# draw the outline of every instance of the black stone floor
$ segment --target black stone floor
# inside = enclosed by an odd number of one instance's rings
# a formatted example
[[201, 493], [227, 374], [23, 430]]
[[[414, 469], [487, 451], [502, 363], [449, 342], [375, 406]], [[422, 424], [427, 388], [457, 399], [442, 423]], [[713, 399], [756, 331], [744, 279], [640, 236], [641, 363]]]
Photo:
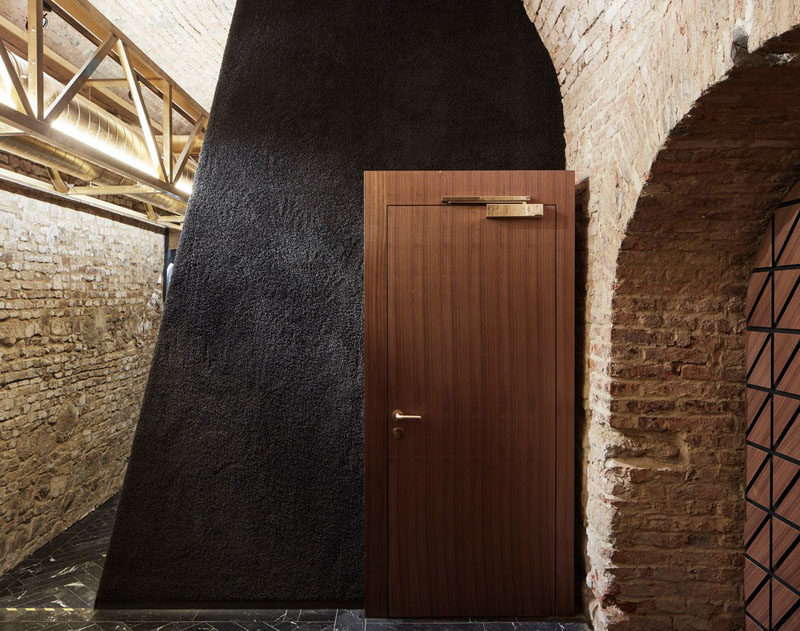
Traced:
[[0, 578], [0, 631], [319, 631], [585, 631], [589, 628], [579, 621], [533, 620], [399, 620], [365, 619], [362, 611], [345, 609], [235, 610], [97, 610], [92, 608], [104, 561], [117, 504], [114, 497]]

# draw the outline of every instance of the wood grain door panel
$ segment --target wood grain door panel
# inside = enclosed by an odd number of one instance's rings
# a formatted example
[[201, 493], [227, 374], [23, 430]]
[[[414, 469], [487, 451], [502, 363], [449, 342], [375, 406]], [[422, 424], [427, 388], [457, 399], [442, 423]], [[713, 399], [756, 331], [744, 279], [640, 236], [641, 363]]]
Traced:
[[391, 423], [404, 431], [402, 438], [389, 440], [389, 612], [391, 616], [427, 616], [543, 614], [553, 610], [555, 507], [554, 501], [555, 413], [555, 244], [552, 235], [553, 213], [541, 220], [489, 220], [484, 206], [391, 206], [388, 211], [389, 337], [389, 407], [424, 416], [422, 420]]
[[[561, 172], [380, 173], [366, 174], [366, 276], [365, 281], [367, 448], [367, 614], [397, 617], [525, 616], [560, 615], [573, 613], [573, 445], [572, 174]], [[486, 219], [486, 206], [449, 206], [438, 201], [445, 194], [525, 195], [548, 205], [543, 219]], [[394, 409], [422, 416], [422, 420], [394, 421], [391, 414]]]

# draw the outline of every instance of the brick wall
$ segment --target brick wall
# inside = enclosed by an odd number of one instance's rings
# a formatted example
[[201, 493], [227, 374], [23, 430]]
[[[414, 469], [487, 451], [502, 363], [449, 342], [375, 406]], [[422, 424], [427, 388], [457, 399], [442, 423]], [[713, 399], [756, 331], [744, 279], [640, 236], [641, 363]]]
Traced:
[[[160, 319], [164, 237], [161, 231], [83, 207], [82, 211], [51, 204], [46, 196], [34, 194], [38, 200], [0, 190], [0, 457], [0, 574], [115, 493], [122, 481]], [[234, 0], [168, 1], [156, 3], [103, 0], [95, 4], [206, 107], [210, 107]], [[51, 15], [45, 43], [79, 66], [94, 49]], [[0, 166], [49, 182], [46, 170], [30, 162], [0, 151]], [[0, 13], [21, 28], [25, 24], [26, 0], [10, 0], [0, 8]], [[129, 198], [103, 197], [122, 206], [136, 205]]]
[[164, 232], [88, 212], [80, 211], [0, 190], [0, 441], [0, 572], [4, 571], [115, 493], [121, 484], [161, 314], [161, 276], [164, 252]]
[[[36, 200], [0, 189], [0, 461], [0, 574], [118, 491], [121, 483], [160, 320], [164, 237], [161, 231], [89, 209], [65, 208], [40, 194]], [[156, 3], [101, 0], [95, 4], [184, 87], [205, 106], [209, 108], [235, 1], [231, 0], [171, 1]], [[45, 43], [79, 66], [94, 49], [51, 15]], [[49, 182], [46, 170], [30, 162], [0, 151], [0, 166]], [[21, 28], [25, 24], [26, 0], [10, 0], [0, 8], [0, 13]], [[128, 198], [103, 197], [122, 206], [134, 205]]]
[[786, 0], [656, 0], [523, 0], [555, 63], [564, 99], [568, 167], [578, 171], [586, 215], [585, 252], [586, 284], [584, 342], [583, 492], [588, 609], [596, 629], [741, 629], [742, 393], [742, 304], [750, 255], [767, 211], [796, 177], [795, 96], [787, 95], [786, 82], [797, 84], [787, 58], [753, 71], [725, 89], [702, 96], [710, 87], [735, 80], [734, 59], [746, 66], [746, 54], [800, 22], [800, 4]]
[[[745, 55], [800, 23], [800, 3], [784, 0], [522, 0], [556, 65], [564, 100], [568, 166], [579, 172], [584, 219], [585, 323], [579, 335], [584, 351], [584, 466], [583, 489], [588, 610], [597, 629], [724, 629], [741, 627], [741, 585], [742, 307], [749, 260], [763, 220], [773, 203], [795, 178], [799, 155], [793, 90], [795, 66], [786, 58], [763, 62]], [[173, 75], [207, 103], [218, 58], [233, 2], [208, 0], [202, 10], [180, 11], [182, 0], [171, 0], [143, 19], [133, 3], [103, 0], [98, 5]], [[191, 41], [202, 48], [209, 39], [213, 46], [176, 56]], [[790, 38], [768, 52], [786, 52], [797, 48]]]
[[204, 107], [210, 109], [235, 4], [235, 0], [143, 0], [94, 0], [93, 4]]
[[612, 546], [596, 554], [595, 593], [603, 598], [610, 619], [642, 616], [667, 628], [739, 629], [742, 624], [742, 556], [744, 413], [744, 295], [753, 256], [767, 217], [786, 192], [786, 184], [800, 176], [800, 128], [797, 124], [800, 68], [740, 68], [698, 100], [689, 117], [677, 127], [655, 161], [618, 256], [613, 307], [609, 427], [615, 431], [607, 438], [615, 456], [593, 474], [614, 480], [617, 490], [603, 495], [616, 508], [615, 522], [606, 533]]

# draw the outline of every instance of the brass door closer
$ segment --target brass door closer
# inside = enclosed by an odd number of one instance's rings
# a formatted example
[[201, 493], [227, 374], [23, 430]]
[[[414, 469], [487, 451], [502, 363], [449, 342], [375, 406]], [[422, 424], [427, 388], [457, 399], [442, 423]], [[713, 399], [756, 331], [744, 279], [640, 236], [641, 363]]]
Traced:
[[544, 203], [531, 203], [529, 196], [442, 196], [442, 202], [446, 204], [461, 205], [486, 205], [486, 218], [533, 218], [544, 217]]

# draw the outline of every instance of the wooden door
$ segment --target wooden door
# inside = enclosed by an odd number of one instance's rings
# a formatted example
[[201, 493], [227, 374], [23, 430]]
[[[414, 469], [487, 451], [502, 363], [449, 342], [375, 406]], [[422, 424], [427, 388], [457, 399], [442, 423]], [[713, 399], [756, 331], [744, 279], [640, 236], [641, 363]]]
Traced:
[[[573, 422], [572, 415], [573, 175], [565, 172], [500, 172], [367, 173], [366, 243], [367, 437], [367, 614], [398, 617], [525, 616], [572, 613], [573, 572], [572, 513]], [[443, 205], [442, 196], [526, 196], [545, 206], [542, 217], [488, 219], [486, 204]]]

